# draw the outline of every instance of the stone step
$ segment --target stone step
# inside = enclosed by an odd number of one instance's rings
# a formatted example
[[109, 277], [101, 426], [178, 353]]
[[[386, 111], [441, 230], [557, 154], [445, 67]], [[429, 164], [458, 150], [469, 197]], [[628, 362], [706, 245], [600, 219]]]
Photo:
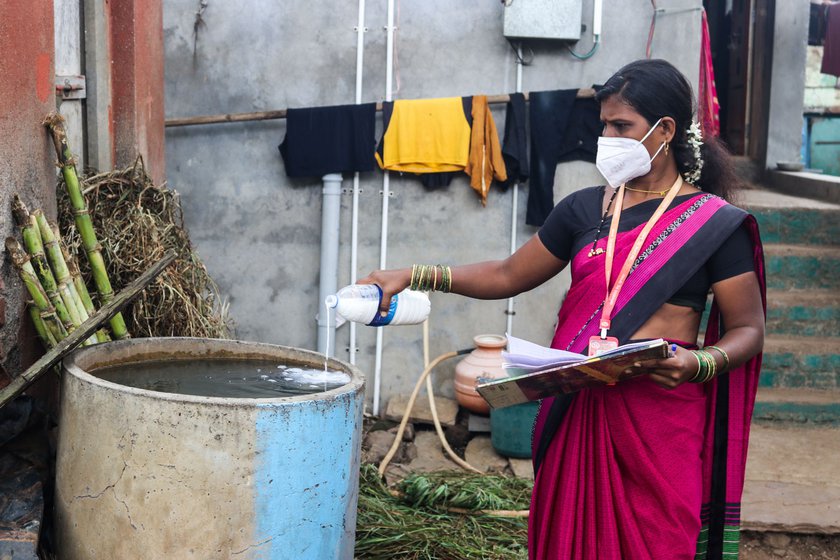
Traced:
[[768, 289], [779, 290], [802, 289], [840, 289], [840, 247], [791, 245], [787, 244], [769, 244], [764, 246]]
[[[762, 387], [758, 389], [753, 417], [754, 422], [771, 425], [780, 423], [800, 425], [809, 427], [840, 426], [840, 390], [833, 390], [821, 391], [805, 389], [775, 388]], [[838, 432], [838, 443], [840, 443], [840, 432]]]
[[813, 428], [753, 424], [751, 430], [742, 503], [742, 528], [749, 530], [815, 534], [840, 534], [840, 470], [836, 469], [840, 461], [840, 432], [831, 427]]
[[840, 389], [840, 337], [781, 336], [770, 335], [765, 340], [762, 369], [759, 384], [763, 387], [790, 388], [803, 388], [823, 390]]
[[828, 337], [840, 334], [840, 291], [834, 290], [793, 290], [789, 291], [769, 290], [767, 296], [767, 333], [806, 336]]
[[[840, 334], [840, 290], [769, 290], [767, 294], [767, 317], [766, 326], [768, 335], [790, 335], [828, 337]], [[710, 295], [701, 321], [700, 332], [705, 333], [712, 299]]]
[[759, 224], [762, 240], [766, 244], [776, 243], [814, 245], [840, 245], [840, 205], [789, 196], [760, 189], [743, 191], [734, 202], [746, 209], [755, 216]]

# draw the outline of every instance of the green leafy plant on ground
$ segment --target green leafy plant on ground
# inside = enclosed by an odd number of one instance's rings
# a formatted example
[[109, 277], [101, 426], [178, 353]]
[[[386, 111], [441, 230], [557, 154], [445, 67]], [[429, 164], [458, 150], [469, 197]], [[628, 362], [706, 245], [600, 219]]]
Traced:
[[364, 464], [361, 469], [355, 552], [358, 559], [398, 558], [412, 560], [450, 559], [455, 560], [505, 560], [527, 558], [527, 518], [516, 514], [528, 508], [532, 481], [510, 477], [481, 475], [458, 471], [437, 472], [411, 475], [391, 489], [382, 481], [374, 465]]

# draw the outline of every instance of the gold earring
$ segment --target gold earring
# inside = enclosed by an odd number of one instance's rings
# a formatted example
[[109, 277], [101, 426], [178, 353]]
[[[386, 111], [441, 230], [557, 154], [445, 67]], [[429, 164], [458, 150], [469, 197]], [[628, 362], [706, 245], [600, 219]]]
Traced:
[[668, 154], [669, 149], [669, 145], [670, 144], [666, 143], [664, 148], [665, 156], [669, 155]]

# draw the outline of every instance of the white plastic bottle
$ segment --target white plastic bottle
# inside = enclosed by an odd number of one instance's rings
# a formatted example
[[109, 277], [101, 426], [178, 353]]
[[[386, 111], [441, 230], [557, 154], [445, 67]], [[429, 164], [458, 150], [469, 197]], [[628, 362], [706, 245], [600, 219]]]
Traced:
[[325, 301], [327, 307], [335, 309], [338, 314], [350, 321], [362, 323], [370, 326], [403, 325], [422, 323], [428, 316], [430, 312], [430, 301], [426, 293], [417, 291], [405, 290], [392, 297], [387, 315], [383, 317], [379, 311], [379, 307], [382, 294], [381, 288], [375, 284], [365, 285], [358, 284], [347, 286], [339, 290], [337, 294], [328, 296]]

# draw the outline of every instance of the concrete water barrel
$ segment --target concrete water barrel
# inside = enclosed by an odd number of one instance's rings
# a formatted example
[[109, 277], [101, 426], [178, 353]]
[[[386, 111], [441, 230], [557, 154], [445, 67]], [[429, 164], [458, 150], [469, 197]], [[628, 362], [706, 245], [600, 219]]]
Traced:
[[106, 343], [78, 350], [64, 360], [56, 478], [56, 516], [59, 557], [63, 560], [96, 559], [348, 559], [353, 558], [364, 391], [364, 376], [353, 365], [330, 359], [329, 368], [350, 374], [350, 383], [325, 392], [281, 398], [224, 398], [156, 392], [108, 382], [88, 373], [102, 367], [174, 359], [268, 359], [305, 367], [324, 368], [324, 356], [295, 348], [247, 342], [183, 338], [151, 338]]

